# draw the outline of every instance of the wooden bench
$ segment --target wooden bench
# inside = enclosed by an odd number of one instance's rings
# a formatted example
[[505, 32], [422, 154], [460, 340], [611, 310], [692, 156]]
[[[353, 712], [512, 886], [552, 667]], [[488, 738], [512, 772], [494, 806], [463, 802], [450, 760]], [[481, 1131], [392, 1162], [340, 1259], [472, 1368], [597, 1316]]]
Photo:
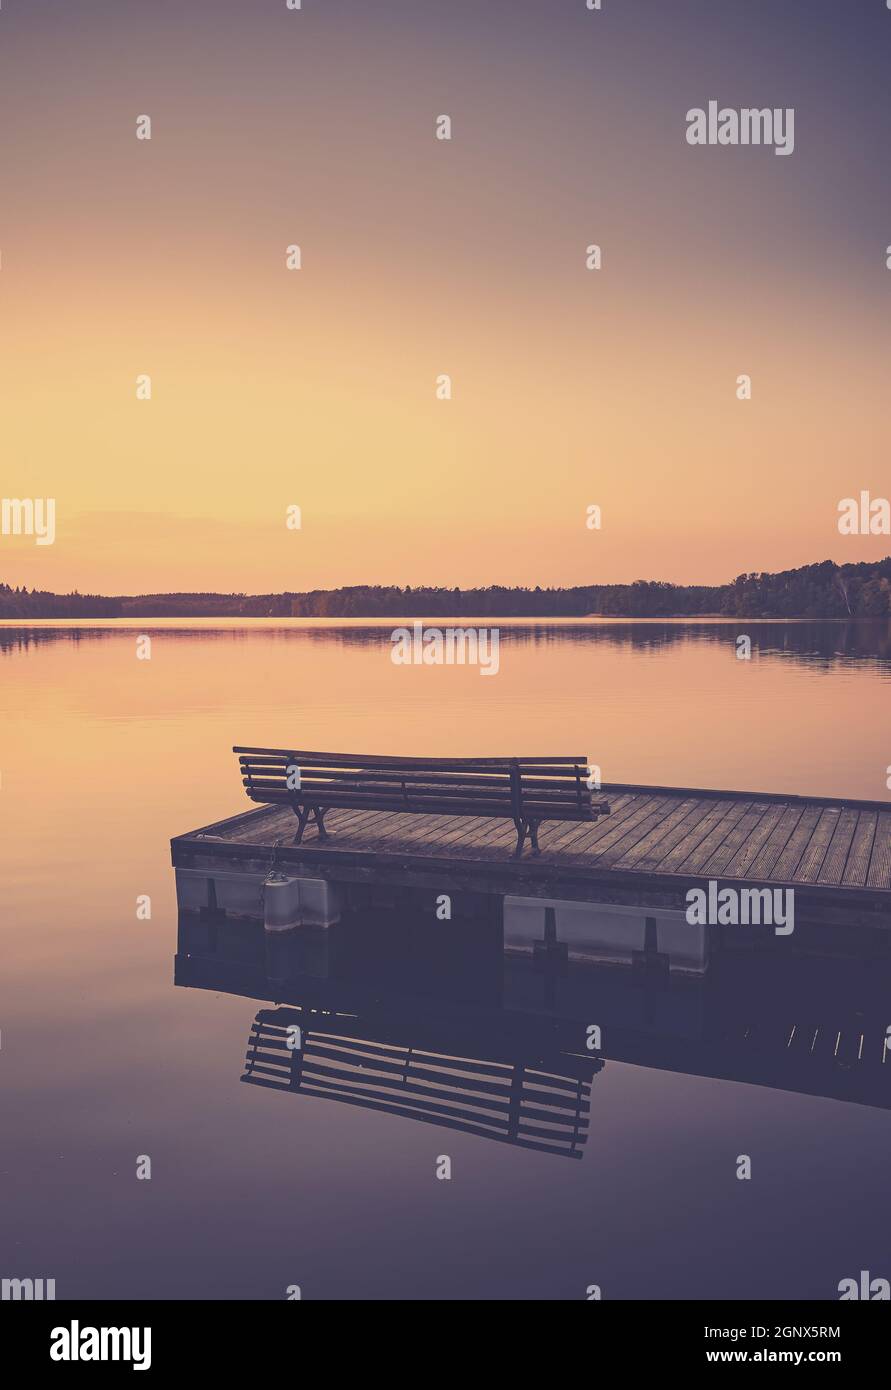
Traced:
[[594, 798], [587, 785], [589, 770], [584, 757], [544, 757], [505, 759], [441, 758], [429, 759], [332, 754], [282, 749], [236, 747], [246, 793], [256, 803], [290, 805], [299, 821], [294, 843], [300, 844], [311, 816], [323, 841], [328, 838], [323, 817], [332, 808], [365, 809], [401, 813], [512, 818], [518, 835], [515, 857], [520, 856], [528, 833], [534, 854], [538, 854], [538, 827], [543, 820], [591, 821], [610, 811], [606, 801]]

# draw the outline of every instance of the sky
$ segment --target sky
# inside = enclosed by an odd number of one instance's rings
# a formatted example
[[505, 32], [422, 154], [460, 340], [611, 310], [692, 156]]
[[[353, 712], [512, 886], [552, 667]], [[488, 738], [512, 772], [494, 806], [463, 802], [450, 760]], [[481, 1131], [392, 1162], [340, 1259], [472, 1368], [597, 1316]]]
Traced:
[[[348, 584], [589, 584], [651, 579], [706, 583], [823, 560], [870, 561], [891, 551], [889, 537], [839, 535], [838, 502], [852, 495], [888, 496], [888, 364], [891, 354], [890, 10], [883, 0], [603, 0], [600, 12], [577, 0], [304, 0], [298, 12], [275, 0], [6, 0], [0, 10], [0, 495], [56, 499], [55, 544], [0, 534], [0, 581], [40, 588], [108, 593], [299, 590]], [[795, 108], [795, 151], [782, 158], [766, 147], [693, 147], [685, 140], [688, 109], [719, 105]], [[452, 118], [452, 140], [434, 138], [439, 115]], [[138, 116], [151, 115], [152, 140], [136, 140]], [[588, 245], [602, 247], [601, 269], [586, 269]], [[301, 246], [301, 270], [285, 268], [290, 244]], [[136, 399], [139, 375], [151, 376], [151, 400]], [[451, 376], [452, 399], [436, 399], [440, 374]], [[751, 376], [752, 399], [737, 399], [739, 375]], [[601, 529], [588, 529], [588, 507], [601, 508]]]

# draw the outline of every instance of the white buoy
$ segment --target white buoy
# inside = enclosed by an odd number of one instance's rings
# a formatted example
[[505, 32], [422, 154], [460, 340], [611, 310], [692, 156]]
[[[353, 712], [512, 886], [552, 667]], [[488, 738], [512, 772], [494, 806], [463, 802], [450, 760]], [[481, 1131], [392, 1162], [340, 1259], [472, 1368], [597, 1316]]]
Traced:
[[291, 878], [277, 872], [268, 874], [263, 886], [264, 924], [267, 932], [283, 931], [301, 924], [300, 903], [300, 879]]

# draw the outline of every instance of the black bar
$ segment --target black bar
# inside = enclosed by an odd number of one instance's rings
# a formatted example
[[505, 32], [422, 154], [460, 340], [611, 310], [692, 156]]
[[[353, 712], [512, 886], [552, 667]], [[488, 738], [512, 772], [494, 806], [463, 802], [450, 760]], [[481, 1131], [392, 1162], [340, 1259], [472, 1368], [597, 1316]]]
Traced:
[[[144, 1374], [166, 1376], [176, 1369], [227, 1373], [227, 1380], [249, 1371], [256, 1380], [291, 1372], [307, 1334], [349, 1328], [356, 1349], [351, 1354], [340, 1337], [336, 1355], [337, 1376], [343, 1377], [345, 1355], [369, 1356], [362, 1333], [369, 1316], [368, 1331], [385, 1332], [390, 1314], [370, 1285], [367, 1300], [353, 1300], [345, 1308], [313, 1288], [311, 1275], [298, 1296], [294, 1285], [275, 1300], [231, 1302], [6, 1301], [0, 1308], [4, 1370], [15, 1368], [19, 1383], [28, 1384], [31, 1373], [58, 1374], [61, 1384], [80, 1373], [101, 1379], [105, 1371], [130, 1377], [138, 1365]], [[849, 1382], [852, 1372], [880, 1370], [889, 1327], [888, 1308], [861, 1307], [863, 1299], [820, 1302], [636, 1302], [597, 1297], [594, 1284], [579, 1289], [574, 1308], [557, 1308], [554, 1302], [536, 1304], [538, 1319], [549, 1314], [595, 1349], [598, 1364], [630, 1377], [647, 1370], [658, 1371], [661, 1383], [676, 1372], [721, 1370], [728, 1365], [748, 1366], [755, 1374], [766, 1365], [784, 1365], [794, 1370], [816, 1365], [830, 1366]], [[496, 1301], [486, 1301], [481, 1316], [488, 1332], [517, 1327], [516, 1350], [507, 1349], [508, 1360], [528, 1356], [527, 1314], [519, 1322]], [[132, 1336], [105, 1337], [106, 1359], [84, 1359], [84, 1354], [103, 1347], [102, 1330], [133, 1332]], [[437, 1365], [449, 1361], [450, 1349], [445, 1343], [436, 1346]], [[432, 1312], [430, 1330], [446, 1327], [441, 1310]], [[464, 1359], [467, 1351], [458, 1337], [450, 1355]], [[394, 1311], [394, 1328], [405, 1323], [401, 1306]], [[504, 1376], [504, 1344], [499, 1347], [499, 1375]], [[415, 1301], [413, 1316], [425, 1320], [424, 1310]], [[372, 1303], [374, 1312], [364, 1312], [362, 1302]], [[122, 1356], [112, 1360], [115, 1346]]]

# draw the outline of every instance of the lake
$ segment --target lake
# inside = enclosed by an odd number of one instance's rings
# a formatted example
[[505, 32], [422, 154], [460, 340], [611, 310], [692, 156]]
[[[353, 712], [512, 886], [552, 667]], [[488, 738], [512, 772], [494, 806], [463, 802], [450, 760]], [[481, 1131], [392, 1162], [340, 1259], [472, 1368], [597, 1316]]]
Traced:
[[[392, 624], [261, 621], [252, 626], [144, 621], [0, 627], [0, 776], [3, 962], [0, 1002], [2, 1275], [55, 1278], [57, 1297], [281, 1299], [296, 1284], [306, 1299], [582, 1299], [594, 1283], [606, 1298], [834, 1299], [841, 1278], [891, 1274], [887, 1188], [891, 1117], [881, 1098], [864, 1105], [665, 1068], [608, 1060], [591, 1081], [587, 1135], [579, 1162], [380, 1109], [240, 1084], [254, 1013], [273, 1004], [217, 989], [174, 987], [177, 917], [169, 838], [246, 809], [232, 744], [420, 755], [583, 754], [611, 781], [889, 799], [891, 628], [883, 623], [663, 622], [501, 623], [500, 667], [493, 679], [468, 666], [402, 667], [390, 661]], [[855, 966], [818, 989], [844, 988], [846, 1011], [887, 983], [882, 972]], [[755, 1014], [766, 985], [744, 978]], [[736, 1179], [740, 1154], [752, 1156], [752, 1180]], [[151, 1181], [136, 1179], [137, 1156], [151, 1157]], [[137, 919], [139, 896], [151, 897], [151, 921]], [[451, 1158], [451, 1181], [435, 1177], [440, 1156]], [[136, 657], [141, 635], [152, 636], [150, 660]], [[751, 637], [751, 659], [738, 660], [739, 636]], [[797, 975], [781, 982], [794, 1006]]]

